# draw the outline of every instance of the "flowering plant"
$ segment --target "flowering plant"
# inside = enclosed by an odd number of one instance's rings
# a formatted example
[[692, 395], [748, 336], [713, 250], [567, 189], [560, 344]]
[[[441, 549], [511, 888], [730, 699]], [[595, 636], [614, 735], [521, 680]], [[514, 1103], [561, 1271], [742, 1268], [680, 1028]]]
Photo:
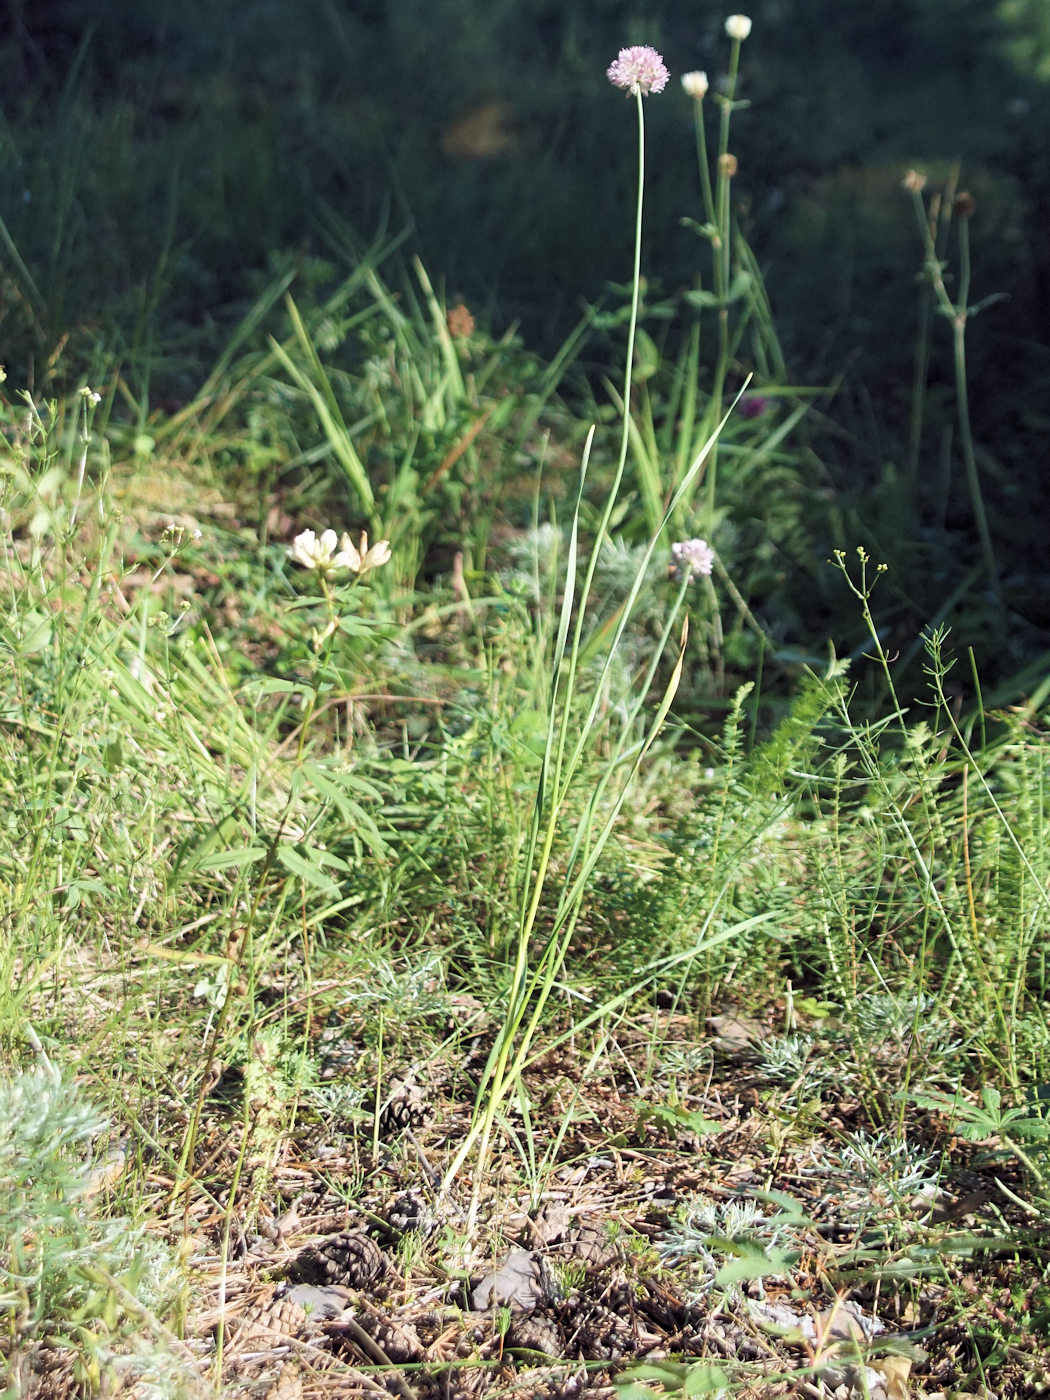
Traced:
[[668, 82], [670, 75], [660, 54], [650, 46], [629, 46], [621, 49], [617, 57], [607, 70], [607, 76], [612, 85], [625, 89], [631, 95], [645, 95], [661, 92]]

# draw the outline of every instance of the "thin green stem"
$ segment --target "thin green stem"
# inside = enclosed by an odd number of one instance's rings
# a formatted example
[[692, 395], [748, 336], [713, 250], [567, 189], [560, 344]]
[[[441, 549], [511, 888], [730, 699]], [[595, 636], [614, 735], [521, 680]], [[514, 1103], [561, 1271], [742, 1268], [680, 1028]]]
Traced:
[[970, 283], [970, 255], [967, 218], [959, 219], [960, 259], [960, 294], [958, 302], [954, 302], [948, 292], [943, 275], [944, 264], [938, 256], [926, 209], [920, 189], [914, 187], [912, 195], [925, 252], [925, 269], [938, 305], [953, 329], [953, 357], [958, 425], [968, 490], [980, 544], [982, 560], [990, 588], [999, 608], [1003, 603], [997, 564], [983, 499], [969, 408], [965, 345], [965, 332], [968, 315], [968, 299]]
[[[716, 420], [721, 417], [723, 395], [730, 359], [729, 312], [729, 294], [731, 269], [731, 218], [730, 195], [732, 175], [728, 149], [730, 129], [742, 41], [734, 39], [731, 47], [730, 60], [725, 92], [719, 97], [720, 113], [713, 223], [716, 231], [713, 237], [715, 291], [718, 301], [718, 354], [711, 392], [712, 417]], [[717, 443], [712, 449], [706, 469], [705, 503], [708, 517], [713, 517], [717, 492]]]
[[[548, 747], [554, 770], [548, 774], [546, 762], [537, 799], [537, 819], [542, 825], [542, 835], [531, 879], [531, 892], [523, 909], [506, 1017], [493, 1059], [483, 1074], [481, 1090], [486, 1098], [480, 1117], [475, 1120], [445, 1173], [444, 1184], [447, 1190], [476, 1146], [478, 1150], [472, 1213], [477, 1206], [479, 1184], [483, 1178], [497, 1112], [517, 1073], [514, 1066], [520, 1063], [536, 1030], [535, 1011], [515, 1055], [515, 1048], [533, 989], [540, 980], [540, 1003], [545, 1002], [566, 955], [576, 919], [571, 912], [549, 943], [537, 970], [529, 975], [529, 947], [542, 899], [558, 827], [558, 819], [580, 751], [579, 742], [568, 765], [568, 776], [563, 768], [570, 713], [587, 602], [625, 470], [630, 441], [631, 388], [640, 299], [641, 261], [645, 172], [644, 102], [640, 93], [636, 95], [638, 143], [638, 170], [631, 308], [625, 360], [621, 439], [616, 469], [595, 536], [579, 598], [573, 635], [568, 656], [568, 673], [559, 698], [556, 690], [551, 701], [551, 725], [561, 724], [557, 744]], [[549, 796], [543, 791], [549, 780]], [[583, 733], [591, 726], [589, 716]]]
[[983, 499], [969, 410], [965, 347], [966, 310], [962, 307], [953, 321], [953, 354], [960, 442], [971, 503], [980, 541], [982, 556], [990, 587], [997, 605], [1001, 607], [1003, 603], [995, 553]]
[[715, 206], [711, 180], [704, 122], [703, 99], [694, 102], [694, 117], [697, 151], [697, 157], [700, 175], [705, 214], [707, 221], [711, 226], [715, 226]]

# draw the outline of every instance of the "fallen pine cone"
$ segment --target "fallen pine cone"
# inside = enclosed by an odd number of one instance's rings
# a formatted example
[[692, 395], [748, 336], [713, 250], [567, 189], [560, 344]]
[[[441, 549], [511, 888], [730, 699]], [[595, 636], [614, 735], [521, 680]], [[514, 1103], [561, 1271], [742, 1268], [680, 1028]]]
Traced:
[[340, 1285], [355, 1289], [363, 1289], [385, 1275], [389, 1267], [386, 1255], [368, 1235], [356, 1232], [343, 1231], [301, 1251], [294, 1262], [292, 1273], [300, 1281], [321, 1285]]
[[390, 1092], [380, 1114], [380, 1129], [385, 1134], [392, 1133], [420, 1126], [426, 1120], [428, 1109], [424, 1095], [417, 1085], [396, 1079], [391, 1086]]
[[285, 1362], [275, 1381], [270, 1386], [265, 1393], [264, 1400], [302, 1400], [303, 1390], [302, 1376], [297, 1366], [291, 1362]]

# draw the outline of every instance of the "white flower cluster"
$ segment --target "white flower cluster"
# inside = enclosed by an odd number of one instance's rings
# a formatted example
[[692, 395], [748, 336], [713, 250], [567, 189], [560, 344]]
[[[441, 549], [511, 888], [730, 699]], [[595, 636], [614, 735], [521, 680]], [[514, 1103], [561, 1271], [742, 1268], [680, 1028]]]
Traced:
[[677, 563], [687, 568], [690, 580], [700, 576], [709, 576], [712, 572], [715, 556], [713, 550], [705, 540], [697, 538], [672, 544], [672, 555]]
[[319, 538], [313, 530], [306, 530], [295, 537], [287, 554], [295, 563], [326, 576], [339, 570], [348, 569], [360, 576], [388, 562], [391, 557], [389, 541], [382, 539], [369, 548], [367, 533], [362, 532], [359, 546], [355, 546], [346, 532], [339, 538], [334, 529], [325, 529]]

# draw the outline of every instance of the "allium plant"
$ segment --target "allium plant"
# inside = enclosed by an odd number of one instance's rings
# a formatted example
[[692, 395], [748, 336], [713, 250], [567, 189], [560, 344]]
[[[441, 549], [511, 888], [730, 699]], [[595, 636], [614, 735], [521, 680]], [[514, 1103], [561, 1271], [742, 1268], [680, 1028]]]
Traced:
[[681, 80], [683, 89], [688, 96], [699, 102], [703, 100], [709, 90], [709, 81], [705, 71], [692, 71], [683, 74]]
[[[664, 723], [681, 678], [688, 627], [683, 625], [676, 663], [654, 714], [647, 712], [651, 692], [694, 574], [709, 573], [714, 556], [703, 541], [687, 541], [676, 602], [664, 615], [661, 633], [644, 670], [622, 707], [622, 723], [588, 792], [578, 793], [580, 771], [592, 752], [601, 714], [606, 681], [617, 661], [624, 633], [642, 591], [649, 566], [667, 525], [701, 469], [718, 432], [703, 444], [670, 501], [644, 553], [603, 652], [601, 670], [581, 718], [579, 693], [585, 625], [599, 558], [610, 548], [609, 531], [625, 469], [631, 434], [631, 388], [640, 296], [645, 144], [643, 97], [662, 92], [670, 76], [659, 53], [645, 45], [622, 49], [606, 72], [610, 82], [635, 98], [638, 139], [638, 171], [631, 306], [624, 375], [622, 426], [617, 464], [581, 582], [577, 584], [580, 515], [594, 428], [585, 445], [578, 496], [569, 534], [561, 608], [549, 666], [550, 681], [546, 740], [521, 868], [525, 873], [504, 1018], [478, 1086], [474, 1121], [445, 1172], [444, 1189], [450, 1189], [470, 1156], [476, 1152], [472, 1222], [489, 1159], [491, 1136], [503, 1102], [527, 1065], [542, 1015], [557, 984], [599, 859], [615, 828], [641, 765]], [[572, 841], [554, 891], [551, 862], [570, 799], [574, 808]], [[546, 935], [537, 927], [545, 896], [556, 906]], [[641, 970], [639, 983], [616, 997], [619, 1005], [656, 974], [656, 966]], [[689, 956], [724, 939], [704, 930]]]

